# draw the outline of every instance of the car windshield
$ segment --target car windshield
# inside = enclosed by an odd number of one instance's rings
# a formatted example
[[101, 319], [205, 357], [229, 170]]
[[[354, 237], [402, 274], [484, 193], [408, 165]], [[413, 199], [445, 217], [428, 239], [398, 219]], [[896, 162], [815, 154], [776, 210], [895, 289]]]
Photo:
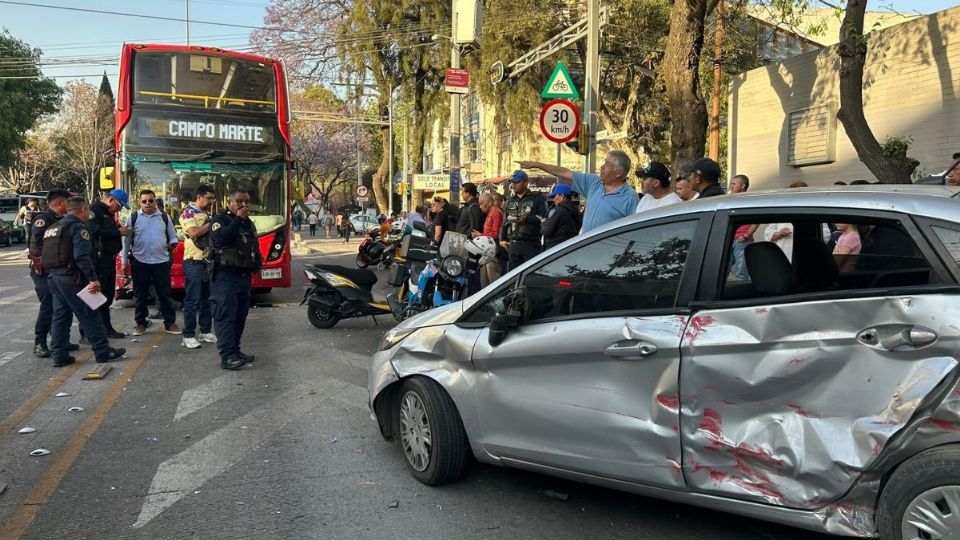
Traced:
[[213, 187], [216, 194], [215, 211], [226, 207], [228, 192], [233, 189], [238, 188], [248, 191], [251, 199], [251, 217], [260, 235], [282, 227], [286, 219], [285, 205], [286, 195], [283, 163], [254, 164], [228, 164], [212, 162], [171, 162], [161, 163], [156, 161], [131, 159], [125, 163], [125, 171], [132, 198], [142, 190], [150, 189], [163, 201], [164, 209], [179, 227], [179, 213], [195, 199], [196, 188], [201, 184]]

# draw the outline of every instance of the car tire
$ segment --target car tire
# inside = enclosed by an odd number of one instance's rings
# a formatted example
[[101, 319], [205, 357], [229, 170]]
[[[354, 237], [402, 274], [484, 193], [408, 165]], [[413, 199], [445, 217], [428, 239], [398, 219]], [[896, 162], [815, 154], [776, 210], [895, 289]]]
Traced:
[[308, 321], [314, 326], [319, 329], [329, 329], [336, 325], [339, 320], [335, 314], [329, 311], [325, 312], [321, 310], [319, 306], [312, 305], [308, 305]]
[[407, 466], [414, 478], [427, 485], [434, 486], [453, 482], [461, 477], [466, 464], [467, 442], [461, 418], [453, 401], [441, 386], [433, 380], [421, 377], [414, 377], [404, 381], [399, 392], [396, 406], [397, 422], [400, 430], [398, 440]]
[[950, 445], [935, 448], [917, 455], [898, 466], [884, 487], [878, 503], [877, 524], [882, 539], [899, 540], [918, 538], [943, 538], [936, 535], [918, 536], [919, 527], [908, 522], [911, 516], [922, 507], [932, 523], [927, 526], [938, 527], [947, 535], [960, 529], [960, 446]]

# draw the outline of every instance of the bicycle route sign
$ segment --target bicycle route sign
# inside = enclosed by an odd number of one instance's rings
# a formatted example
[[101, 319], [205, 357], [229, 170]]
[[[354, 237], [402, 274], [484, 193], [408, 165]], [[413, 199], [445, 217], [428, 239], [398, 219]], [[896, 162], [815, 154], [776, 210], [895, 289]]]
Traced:
[[580, 96], [572, 80], [566, 67], [562, 61], [559, 60], [552, 74], [549, 78], [541, 93], [541, 97], [548, 99], [561, 99], [578, 100]]
[[554, 99], [546, 103], [541, 112], [539, 122], [542, 134], [549, 140], [558, 144], [573, 140], [577, 135], [581, 119], [579, 110], [572, 102], [566, 99]]

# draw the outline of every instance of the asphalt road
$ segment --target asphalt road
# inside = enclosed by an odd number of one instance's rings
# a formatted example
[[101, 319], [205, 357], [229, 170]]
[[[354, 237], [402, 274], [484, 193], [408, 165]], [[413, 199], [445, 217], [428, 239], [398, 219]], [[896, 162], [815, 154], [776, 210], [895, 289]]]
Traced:
[[[32, 356], [32, 329], [36, 311], [35, 296], [17, 247], [0, 250], [0, 539], [24, 538], [465, 538], [814, 539], [827, 537], [757, 521], [512, 470], [473, 464], [463, 481], [437, 489], [421, 485], [408, 474], [397, 447], [382, 440], [366, 406], [367, 360], [391, 321], [384, 317], [377, 326], [371, 318], [344, 321], [328, 331], [314, 329], [299, 306], [304, 280], [299, 265], [311, 259], [351, 265], [353, 246], [325, 245], [326, 254], [294, 260], [296, 287], [256, 298], [261, 306], [252, 310], [244, 339], [244, 350], [257, 356], [254, 364], [236, 372], [221, 370], [213, 346], [191, 352], [179, 346], [179, 336], [164, 335], [155, 324], [143, 338], [121, 340], [129, 353], [103, 381], [81, 381], [93, 363], [88, 347], [81, 350], [78, 365], [60, 369]], [[133, 328], [132, 307], [125, 301], [115, 308], [114, 319], [126, 332]], [[565, 502], [544, 496], [546, 490], [569, 495]], [[40, 447], [51, 452], [36, 458], [29, 454]], [[22, 427], [35, 427], [36, 433], [18, 434]]]

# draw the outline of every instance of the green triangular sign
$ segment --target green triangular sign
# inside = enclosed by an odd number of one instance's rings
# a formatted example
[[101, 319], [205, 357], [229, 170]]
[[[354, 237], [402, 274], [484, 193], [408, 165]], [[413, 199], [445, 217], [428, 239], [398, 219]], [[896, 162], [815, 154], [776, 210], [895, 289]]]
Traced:
[[568, 72], [566, 67], [562, 61], [558, 61], [557, 65], [542, 91], [541, 95], [543, 98], [554, 99], [563, 98], [577, 100], [580, 96]]

